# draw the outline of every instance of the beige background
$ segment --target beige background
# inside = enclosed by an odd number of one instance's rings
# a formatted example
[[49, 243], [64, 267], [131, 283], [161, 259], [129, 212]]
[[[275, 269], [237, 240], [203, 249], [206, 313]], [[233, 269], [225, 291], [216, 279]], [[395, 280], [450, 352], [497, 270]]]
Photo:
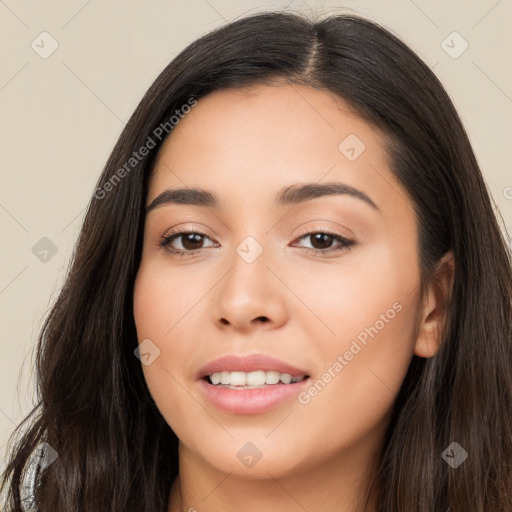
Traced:
[[[1, 232], [0, 305], [2, 356], [0, 360], [0, 472], [3, 466], [7, 438], [15, 426], [30, 410], [36, 393], [32, 370], [35, 342], [41, 323], [61, 285], [86, 207], [104, 163], [123, 126], [148, 87], [166, 64], [191, 41], [216, 27], [249, 12], [288, 7], [303, 12], [328, 13], [352, 11], [380, 22], [404, 39], [436, 72], [456, 104], [468, 131], [490, 189], [501, 210], [508, 230], [512, 233], [512, 180], [510, 147], [512, 140], [512, 30], [512, 0], [468, 0], [436, 1], [416, 0], [321, 2], [278, 1], [270, 2], [229, 0], [123, 1], [76, 0], [35, 3], [24, 0], [0, 0], [0, 125], [1, 129], [0, 180], [0, 228]], [[444, 40], [456, 30], [470, 46], [455, 60], [441, 47]], [[51, 239], [58, 252], [46, 262], [39, 261], [31, 249], [43, 236]], [[40, 53], [51, 49], [49, 36], [39, 36], [45, 30], [59, 43], [56, 51], [45, 60], [31, 48], [32, 41]], [[453, 52], [462, 49], [463, 40], [447, 38]]]

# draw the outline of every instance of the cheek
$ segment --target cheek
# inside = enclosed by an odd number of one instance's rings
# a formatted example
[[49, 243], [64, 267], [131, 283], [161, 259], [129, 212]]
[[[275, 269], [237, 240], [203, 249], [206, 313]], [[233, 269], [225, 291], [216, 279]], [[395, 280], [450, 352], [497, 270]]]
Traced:
[[[378, 339], [386, 337], [381, 333], [395, 333], [390, 338], [390, 343], [394, 343], [397, 350], [401, 346], [407, 353], [411, 348], [411, 337], [419, 304], [419, 270], [416, 260], [416, 255], [412, 242], [411, 247], [398, 251], [387, 244], [376, 245], [347, 256], [334, 263], [321, 264], [309, 262], [304, 266], [282, 271], [295, 294], [302, 304], [298, 303], [301, 308], [305, 305], [303, 314], [295, 315], [292, 322], [298, 322], [311, 341], [315, 339], [319, 342], [312, 345], [319, 355], [323, 352], [330, 355], [350, 346], [351, 340], [358, 338], [363, 342], [378, 331]], [[404, 259], [404, 251], [409, 252]], [[291, 302], [296, 300], [292, 297]]]
[[139, 341], [147, 337], [153, 337], [156, 343], [165, 347], [184, 324], [190, 324], [196, 314], [197, 304], [206, 294], [208, 290], [208, 282], [205, 275], [198, 272], [192, 273], [172, 268], [163, 260], [152, 259], [147, 262], [142, 262], [137, 275], [134, 291], [134, 315]]
[[298, 398], [300, 415], [307, 419], [308, 435], [319, 452], [326, 454], [335, 446], [339, 448], [351, 446], [380, 428], [388, 421], [390, 412], [403, 381], [412, 356], [413, 320], [411, 305], [407, 303], [406, 297], [401, 297], [388, 309], [375, 309], [384, 314], [383, 320], [368, 312], [360, 327], [356, 328], [354, 318], [349, 318], [356, 336], [340, 337], [336, 345], [324, 346], [322, 356], [324, 364], [309, 386]]
[[[318, 339], [312, 359], [323, 362], [309, 388], [298, 397], [304, 413], [309, 417], [308, 430], [327, 451], [332, 439], [344, 437], [343, 443], [354, 442], [386, 419], [402, 384], [413, 354], [416, 320], [419, 304], [419, 272], [413, 250], [408, 265], [397, 264], [393, 251], [383, 248], [368, 256], [368, 264], [362, 264], [360, 259], [357, 267], [351, 267], [349, 263], [340, 270], [338, 278], [325, 276], [323, 294], [319, 293], [317, 284], [315, 293], [309, 295], [319, 314], [333, 332], [324, 329], [324, 335]], [[317, 272], [315, 276], [315, 283], [323, 277]]]
[[[181, 404], [187, 400], [187, 396], [183, 389], [183, 363], [193, 356], [195, 348], [193, 341], [195, 336], [187, 328], [193, 320], [194, 313], [193, 304], [197, 303], [199, 291], [192, 286], [180, 285], [171, 274], [155, 262], [150, 265], [143, 262], [139, 269], [135, 285], [133, 311], [139, 344], [148, 339], [157, 347], [157, 355], [148, 366], [141, 363], [143, 372], [149, 391], [161, 413], [169, 424], [176, 418], [186, 422], [189, 412], [186, 407], [182, 408]], [[189, 335], [183, 335], [184, 327]]]

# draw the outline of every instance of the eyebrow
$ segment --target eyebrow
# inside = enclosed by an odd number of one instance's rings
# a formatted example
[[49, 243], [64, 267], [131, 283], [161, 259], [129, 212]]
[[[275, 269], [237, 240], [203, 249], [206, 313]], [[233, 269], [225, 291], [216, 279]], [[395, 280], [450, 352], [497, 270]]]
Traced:
[[[354, 187], [338, 182], [330, 182], [322, 184], [316, 183], [298, 184], [287, 186], [280, 190], [276, 198], [276, 205], [283, 206], [302, 203], [314, 199], [326, 196], [339, 195], [347, 195], [363, 201], [378, 211], [379, 209], [376, 204], [362, 191]], [[181, 188], [177, 189], [167, 189], [157, 196], [146, 208], [146, 213], [159, 207], [170, 204], [190, 205], [211, 208], [218, 208], [220, 204], [218, 197], [214, 193], [198, 188]]]

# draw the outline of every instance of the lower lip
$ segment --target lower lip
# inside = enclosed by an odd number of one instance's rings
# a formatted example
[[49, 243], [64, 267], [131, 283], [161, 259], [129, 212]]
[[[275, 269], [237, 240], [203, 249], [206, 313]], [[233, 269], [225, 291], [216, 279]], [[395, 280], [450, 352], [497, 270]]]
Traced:
[[278, 384], [269, 386], [262, 388], [236, 390], [213, 385], [203, 379], [198, 382], [201, 390], [209, 401], [219, 408], [225, 411], [236, 414], [256, 414], [265, 412], [273, 409], [279, 406], [284, 402], [297, 395], [309, 382], [310, 378], [307, 378], [300, 382], [288, 384]]

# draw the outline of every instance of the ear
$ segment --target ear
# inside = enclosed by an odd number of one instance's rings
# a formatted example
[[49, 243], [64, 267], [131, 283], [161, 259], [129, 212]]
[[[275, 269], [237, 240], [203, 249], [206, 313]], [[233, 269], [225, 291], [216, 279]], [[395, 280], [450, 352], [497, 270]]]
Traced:
[[440, 259], [437, 266], [430, 284], [425, 292], [423, 300], [422, 308], [420, 312], [418, 332], [414, 352], [415, 355], [425, 358], [429, 358], [435, 355], [440, 348], [447, 321], [448, 305], [452, 290], [455, 270], [455, 265], [453, 252], [449, 251]]

